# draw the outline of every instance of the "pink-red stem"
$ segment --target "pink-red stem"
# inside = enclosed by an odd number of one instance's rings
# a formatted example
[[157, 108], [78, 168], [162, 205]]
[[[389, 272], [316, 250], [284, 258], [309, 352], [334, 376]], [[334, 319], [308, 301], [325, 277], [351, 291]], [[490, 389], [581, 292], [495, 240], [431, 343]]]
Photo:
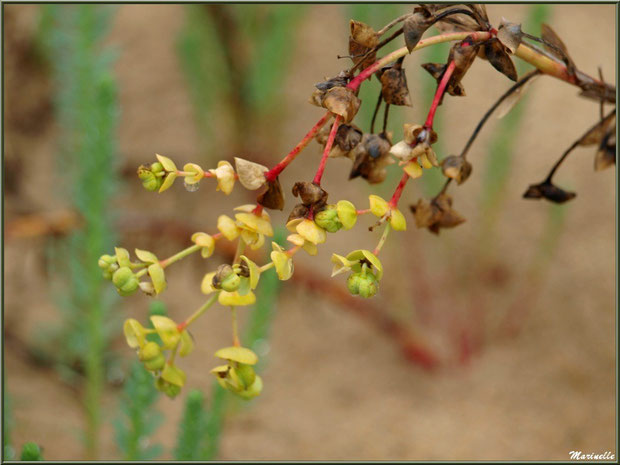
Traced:
[[336, 117], [329, 135], [320, 163], [313, 181], [316, 184], [320, 186], [321, 181], [328, 157], [334, 142], [339, 125], [342, 117], [340, 115], [336, 115]]
[[448, 83], [456, 66], [454, 61], [451, 61], [448, 66], [442, 78], [435, 94], [435, 96], [430, 109], [428, 115], [425, 125], [425, 128], [432, 129], [433, 125], [434, 118], [436, 110], [443, 96]]
[[410, 178], [410, 177], [407, 173], [403, 173], [403, 175], [398, 185], [395, 190], [393, 195], [389, 202], [390, 207], [395, 209], [397, 205], [406, 184]]
[[317, 133], [327, 121], [331, 113], [328, 111], [310, 130], [298, 144], [290, 151], [288, 155], [265, 174], [266, 179], [272, 183], [277, 177], [296, 157], [309, 143], [314, 138]]

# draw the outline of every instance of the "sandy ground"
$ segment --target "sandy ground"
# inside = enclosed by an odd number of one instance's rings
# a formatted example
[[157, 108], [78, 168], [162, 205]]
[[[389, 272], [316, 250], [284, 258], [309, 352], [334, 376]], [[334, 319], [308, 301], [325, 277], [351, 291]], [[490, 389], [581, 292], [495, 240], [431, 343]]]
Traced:
[[[498, 217], [497, 238], [488, 254], [480, 257], [478, 204], [481, 188], [479, 172], [455, 194], [457, 207], [470, 220], [460, 228], [437, 237], [413, 228], [385, 247], [386, 285], [377, 300], [384, 310], [410, 327], [446, 360], [444, 367], [431, 373], [410, 364], [381, 332], [321, 296], [296, 286], [285, 286], [279, 302], [264, 373], [265, 391], [250, 407], [227, 419], [220, 459], [511, 460], [566, 460], [570, 451], [615, 452], [615, 172], [593, 173], [591, 149], [580, 149], [562, 170], [557, 180], [580, 194], [566, 207], [566, 222], [545, 278], [530, 283], [525, 275], [547, 216], [548, 204], [522, 201], [521, 193], [528, 184], [538, 180], [563, 149], [598, 117], [597, 105], [577, 98], [575, 88], [543, 77], [532, 88], [502, 211]], [[175, 40], [184, 22], [182, 5], [124, 5], [118, 8], [109, 42], [121, 51], [116, 66], [122, 111], [119, 133], [122, 163], [137, 166], [157, 151], [184, 162], [194, 160], [201, 144], [191, 102], [175, 51]], [[46, 459], [76, 460], [84, 457], [79, 438], [84, 419], [78, 396], [52, 370], [30, 364], [17, 344], [7, 339], [4, 356], [6, 378], [15, 416], [14, 443], [34, 440], [43, 446]], [[340, 70], [335, 55], [343, 51], [347, 19], [339, 5], [310, 6], [298, 31], [299, 48], [283, 93], [282, 130], [264, 160], [273, 164], [321, 114], [321, 110], [303, 105], [315, 82]], [[28, 341], [42, 323], [54, 321], [58, 315], [49, 297], [44, 261], [45, 240], [16, 240], [5, 243], [5, 323], [19, 340]], [[555, 5], [550, 23], [566, 42], [577, 66], [593, 75], [601, 64], [608, 80], [613, 79], [615, 56], [614, 7], [610, 5]], [[27, 137], [20, 128], [7, 127], [6, 148], [40, 169], [14, 194], [6, 194], [7, 221], [19, 212], [62, 207], [59, 197], [40, 194], [55, 181], [50, 175], [57, 127], [50, 122]], [[443, 138], [447, 153], [456, 153], [479, 117], [509, 83], [480, 61], [465, 79], [469, 99], [448, 99], [440, 110], [450, 131]], [[228, 342], [228, 319], [225, 311], [214, 311], [196, 324], [197, 349], [184, 363], [190, 388], [208, 388], [213, 351]], [[161, 199], [159, 216], [182, 220], [200, 210], [199, 224], [208, 229], [217, 215], [250, 198], [237, 192], [227, 200], [203, 190], [192, 196], [179, 188]], [[201, 303], [198, 287], [205, 266], [191, 260], [170, 274], [170, 288], [162, 299], [170, 305], [172, 316], [181, 318]], [[371, 237], [362, 231], [333, 236], [316, 259], [301, 258], [300, 262], [327, 277], [331, 253], [374, 244], [376, 233]], [[359, 181], [343, 184], [349, 165], [339, 160], [332, 162], [324, 180], [334, 199], [347, 198], [362, 206], [369, 191]], [[482, 347], [468, 363], [458, 365], [453, 331], [482, 323]], [[125, 218], [136, 218], [154, 199], [132, 180], [118, 197]], [[162, 399], [158, 406], [168, 418], [154, 438], [166, 446], [169, 458], [183, 401]], [[281, 176], [284, 185], [310, 177], [319, 151], [313, 143], [308, 154]], [[491, 21], [497, 23], [502, 15], [518, 22], [525, 18], [526, 5], [488, 5]], [[15, 12], [23, 37], [33, 31], [36, 6], [9, 6]], [[497, 322], [514, 306], [523, 323], [517, 334], [510, 337], [498, 330]], [[423, 273], [436, 297], [427, 305], [414, 305], [410, 297], [421, 290], [413, 281]], [[108, 414], [102, 437], [102, 459], [118, 458]], [[475, 164], [482, 157], [496, 122], [482, 134], [471, 157]], [[132, 296], [123, 308], [130, 315], [144, 315], [146, 299]], [[508, 274], [508, 285], [476, 274], [496, 267]], [[103, 411], [114, 411], [118, 389], [109, 387]], [[418, 57], [408, 64], [410, 88], [415, 89]], [[170, 252], [178, 247], [150, 238], [153, 250]], [[405, 192], [405, 201], [413, 202], [422, 191], [416, 186]], [[437, 291], [441, 286], [454, 287], [466, 283], [454, 296]], [[123, 247], [141, 246], [140, 237], [124, 237]], [[6, 70], [8, 89], [20, 77]], [[405, 110], [406, 119], [423, 113], [421, 109]], [[410, 252], [403, 266], [403, 250]], [[120, 353], [131, 356], [119, 343]]]

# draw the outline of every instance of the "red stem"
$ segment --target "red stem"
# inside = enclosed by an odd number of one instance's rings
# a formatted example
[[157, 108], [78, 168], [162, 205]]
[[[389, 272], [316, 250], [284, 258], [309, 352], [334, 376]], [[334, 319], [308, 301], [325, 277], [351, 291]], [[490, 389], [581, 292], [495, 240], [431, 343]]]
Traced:
[[296, 157], [308, 144], [327, 121], [331, 114], [330, 112], [326, 112], [326, 114], [317, 122], [297, 145], [290, 151], [288, 155], [265, 174], [267, 181], [273, 182], [277, 177]]
[[316, 184], [320, 186], [322, 176], [325, 169], [326, 163], [330, 152], [333, 145], [340, 122], [342, 117], [340, 115], [336, 115], [336, 117], [329, 135], [320, 163], [313, 181]]
[[252, 211], [253, 214], [260, 217], [262, 213], [263, 209], [263, 206], [259, 204], [257, 204], [255, 208]]
[[425, 128], [432, 129], [433, 125], [434, 116], [437, 108], [442, 98], [448, 83], [453, 72], [455, 68], [455, 62], [451, 61], [448, 66], [439, 84], [433, 101], [430, 109], [428, 115], [425, 125]]
[[398, 185], [395, 190], [393, 195], [389, 202], [389, 205], [392, 209], [396, 207], [401, 196], [405, 186], [410, 177], [407, 173], [404, 173]]

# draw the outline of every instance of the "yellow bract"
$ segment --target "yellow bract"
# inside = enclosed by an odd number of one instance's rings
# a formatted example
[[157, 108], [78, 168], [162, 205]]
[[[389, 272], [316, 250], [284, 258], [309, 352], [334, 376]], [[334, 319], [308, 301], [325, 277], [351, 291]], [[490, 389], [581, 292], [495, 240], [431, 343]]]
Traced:
[[129, 347], [134, 348], [138, 348], [143, 346], [145, 342], [146, 336], [146, 330], [136, 319], [130, 318], [125, 321], [123, 327], [125, 337]]
[[185, 183], [190, 185], [198, 183], [203, 179], [204, 175], [204, 170], [198, 165], [194, 163], [189, 163], [184, 166], [183, 171], [185, 171], [194, 174], [191, 176], [185, 176]]
[[218, 302], [223, 306], [246, 306], [253, 305], [256, 301], [256, 297], [254, 293], [250, 291], [248, 294], [241, 296], [237, 291], [233, 292], [221, 291], [218, 297]]
[[308, 219], [304, 219], [296, 225], [296, 232], [300, 235], [306, 240], [314, 244], [320, 244], [326, 242], [326, 232], [321, 228], [313, 221]]
[[422, 166], [421, 168], [420, 164], [415, 161], [409, 161], [403, 168], [404, 171], [413, 179], [415, 179], [421, 177], [423, 173]]
[[313, 256], [317, 255], [318, 251], [316, 244], [310, 242], [304, 239], [301, 235], [297, 234], [292, 234], [287, 237], [287, 240], [295, 245], [300, 246], [310, 255]]
[[332, 254], [331, 261], [334, 265], [331, 276], [335, 276], [344, 272], [351, 270], [351, 268], [356, 262], [348, 260], [347, 258], [337, 254]]
[[251, 365], [255, 365], [258, 361], [258, 357], [253, 351], [249, 349], [244, 347], [233, 346], [220, 349], [215, 353], [215, 357], [226, 360]]
[[178, 330], [177, 325], [173, 320], [167, 317], [159, 315], [155, 315], [150, 317], [153, 326], [162, 340], [164, 350], [165, 349], [173, 349], [179, 341], [181, 337], [180, 331]]
[[381, 279], [383, 272], [383, 268], [381, 263], [377, 257], [371, 252], [367, 250], [356, 250], [347, 255], [346, 259], [350, 261], [356, 262], [350, 268], [355, 272], [360, 272], [362, 268], [360, 261], [365, 259], [367, 261], [376, 269], [376, 276], [377, 280]]
[[357, 219], [357, 211], [354, 205], [349, 201], [345, 200], [341, 200], [337, 202], [336, 207], [338, 217], [342, 225], [345, 230], [349, 230], [353, 228], [356, 223]]
[[210, 169], [209, 172], [215, 175], [218, 184], [216, 190], [220, 190], [227, 195], [231, 193], [234, 187], [235, 179], [235, 173], [234, 169], [231, 164], [227, 161], [218, 161], [217, 169]]
[[390, 226], [396, 231], [406, 231], [406, 221], [404, 216], [400, 210], [395, 208], [391, 210], [389, 220]]
[[369, 197], [370, 205], [370, 209], [372, 214], [380, 218], [384, 216], [388, 212], [389, 208], [388, 202], [382, 198], [376, 195], [370, 195]]
[[212, 236], [206, 233], [202, 232], [196, 232], [191, 237], [192, 242], [201, 247], [201, 254], [203, 258], [208, 258], [213, 254], [215, 247], [215, 241]]
[[279, 279], [284, 281], [290, 279], [293, 273], [294, 266], [291, 257], [286, 253], [283, 250], [276, 242], [272, 242], [272, 246], [273, 250], [270, 255], [271, 259], [273, 262]]
[[206, 274], [205, 275], [201, 283], [201, 292], [205, 294], [208, 294], [216, 291], [212, 284], [213, 278], [215, 276], [216, 272], [211, 272]]
[[173, 161], [169, 158], [158, 154], [156, 154], [156, 157], [163, 167], [165, 171], [172, 172], [176, 172], [177, 170], [176, 166]]
[[217, 227], [220, 232], [230, 241], [235, 240], [239, 235], [239, 229], [232, 218], [231, 218], [226, 215], [219, 215], [217, 222]]

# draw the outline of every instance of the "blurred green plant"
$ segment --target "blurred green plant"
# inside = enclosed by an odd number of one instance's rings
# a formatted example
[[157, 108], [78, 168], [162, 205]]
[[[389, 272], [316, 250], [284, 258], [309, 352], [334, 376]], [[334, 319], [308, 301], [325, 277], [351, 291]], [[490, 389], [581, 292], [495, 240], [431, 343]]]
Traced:
[[[283, 96], [281, 92], [295, 44], [292, 38], [305, 7], [301, 5], [186, 5], [186, 23], [177, 41], [177, 50], [193, 101], [199, 132], [204, 135], [205, 153], [212, 153], [213, 119], [216, 112], [226, 110], [233, 119], [235, 136], [251, 131], [257, 122], [275, 112], [280, 106]], [[230, 149], [234, 152], [242, 151], [250, 137], [229, 137], [237, 146]]]
[[20, 461], [39, 461], [44, 460], [42, 454], [41, 449], [36, 443], [32, 442], [28, 442], [23, 445], [20, 456]]
[[177, 444], [174, 450], [173, 455], [175, 460], [183, 460], [187, 461], [203, 459], [202, 455], [203, 449], [202, 445], [210, 440], [207, 430], [209, 415], [205, 409], [203, 392], [195, 389], [189, 392], [186, 398], [183, 415], [179, 425], [177, 436]]
[[14, 423], [12, 412], [12, 405], [10, 397], [6, 389], [6, 378], [3, 377], [3, 387], [2, 391], [3, 397], [3, 411], [2, 415], [3, 429], [3, 460], [14, 460], [15, 452], [11, 442], [11, 435]]
[[49, 351], [60, 366], [85, 370], [84, 404], [87, 414], [86, 445], [90, 459], [98, 456], [98, 440], [101, 421], [101, 395], [105, 378], [105, 362], [110, 359], [109, 346], [112, 327], [118, 322], [113, 317], [113, 293], [104, 288], [96, 262], [101, 253], [110, 248], [115, 240], [114, 230], [110, 227], [112, 216], [110, 200], [116, 189], [115, 169], [118, 116], [117, 88], [112, 69], [114, 54], [111, 49], [101, 47], [116, 8], [106, 5], [46, 5], [41, 7], [40, 42], [50, 64], [55, 85], [55, 107], [60, 129], [60, 149], [56, 167], [67, 182], [55, 184], [80, 214], [83, 226], [67, 239], [53, 245], [51, 271], [59, 308], [63, 317], [59, 327], [54, 328]]

